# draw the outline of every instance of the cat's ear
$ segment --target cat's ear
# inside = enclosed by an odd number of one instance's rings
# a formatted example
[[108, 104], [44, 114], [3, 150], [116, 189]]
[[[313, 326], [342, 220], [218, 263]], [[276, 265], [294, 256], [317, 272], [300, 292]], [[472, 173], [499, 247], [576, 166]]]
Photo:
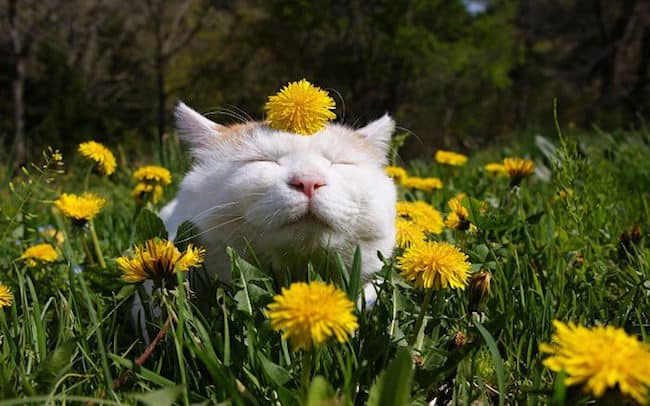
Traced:
[[189, 107], [182, 102], [178, 102], [174, 111], [177, 132], [182, 142], [189, 146], [194, 151], [199, 151], [207, 148], [214, 143], [223, 127], [220, 125], [208, 119], [199, 113]]
[[387, 114], [378, 119], [357, 130], [357, 132], [365, 137], [373, 144], [387, 154], [390, 144], [391, 137], [395, 130], [395, 121]]

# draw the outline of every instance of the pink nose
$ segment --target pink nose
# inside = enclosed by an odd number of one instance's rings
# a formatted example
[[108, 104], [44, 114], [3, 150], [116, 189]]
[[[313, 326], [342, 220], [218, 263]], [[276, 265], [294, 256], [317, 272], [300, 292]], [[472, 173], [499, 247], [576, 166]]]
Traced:
[[311, 198], [315, 194], [315, 190], [325, 185], [325, 181], [322, 177], [311, 175], [302, 175], [298, 176], [295, 176], [289, 181], [289, 185], [293, 188], [304, 193], [307, 197]]

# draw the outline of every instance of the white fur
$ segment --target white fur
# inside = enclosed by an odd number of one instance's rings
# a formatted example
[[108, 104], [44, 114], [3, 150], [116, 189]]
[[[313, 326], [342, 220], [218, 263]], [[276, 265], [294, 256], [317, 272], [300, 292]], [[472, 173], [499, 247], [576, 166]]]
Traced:
[[[395, 127], [394, 121], [387, 115], [357, 131], [341, 125], [331, 124], [313, 136], [304, 136], [273, 130], [261, 122], [242, 127], [237, 134], [227, 133], [232, 129], [213, 123], [182, 103], [175, 109], [180, 138], [188, 144], [195, 158], [195, 164], [182, 182], [176, 198], [160, 211], [171, 238], [175, 238], [178, 225], [187, 220], [198, 228], [199, 243], [207, 250], [206, 269], [227, 282], [230, 278], [230, 267], [226, 252], [227, 245], [243, 252], [247, 239], [262, 262], [276, 269], [304, 269], [308, 259], [327, 251], [340, 253], [346, 263], [350, 263], [356, 245], [360, 247], [362, 255], [362, 272], [366, 279], [381, 268], [378, 251], [389, 257], [395, 244], [394, 226], [396, 194], [394, 183], [383, 171], [389, 142]], [[311, 201], [302, 193], [289, 185], [289, 179], [302, 174], [319, 176], [325, 180], [325, 186], [319, 187]]]

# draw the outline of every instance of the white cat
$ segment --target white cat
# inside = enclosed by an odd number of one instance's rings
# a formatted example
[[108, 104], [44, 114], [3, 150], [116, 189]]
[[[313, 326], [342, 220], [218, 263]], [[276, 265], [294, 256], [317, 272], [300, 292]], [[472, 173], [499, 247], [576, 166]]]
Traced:
[[177, 227], [186, 220], [196, 225], [199, 242], [207, 251], [205, 265], [210, 273], [227, 282], [230, 278], [230, 266], [226, 251], [227, 245], [242, 253], [247, 239], [262, 263], [276, 270], [291, 269], [305, 271], [307, 262], [326, 253], [338, 252], [349, 266], [355, 249], [359, 245], [362, 255], [362, 273], [366, 281], [383, 266], [376, 253], [391, 256], [395, 242], [395, 215], [396, 192], [394, 183], [384, 172], [390, 138], [395, 128], [394, 120], [387, 115], [358, 130], [331, 123], [312, 136], [302, 136], [272, 129], [264, 122], [250, 122], [229, 126], [216, 124], [180, 102], [176, 108], [175, 115], [178, 133], [182, 141], [189, 146], [195, 161], [191, 170], [185, 177], [175, 199], [162, 209], [160, 214], [172, 239], [176, 237]]

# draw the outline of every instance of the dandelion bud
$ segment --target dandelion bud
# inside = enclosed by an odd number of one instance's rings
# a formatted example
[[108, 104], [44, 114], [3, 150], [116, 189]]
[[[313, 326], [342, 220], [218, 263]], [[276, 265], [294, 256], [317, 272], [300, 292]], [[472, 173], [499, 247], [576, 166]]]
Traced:
[[491, 278], [490, 272], [486, 271], [482, 271], [473, 275], [469, 283], [468, 289], [469, 299], [469, 310], [472, 312], [479, 310], [480, 305], [488, 296], [490, 292]]
[[629, 254], [633, 253], [635, 247], [639, 246], [642, 238], [642, 233], [640, 227], [637, 225], [635, 225], [630, 229], [625, 230], [620, 236], [618, 248], [618, 255], [621, 260], [627, 260]]
[[466, 334], [465, 333], [461, 331], [457, 331], [451, 338], [448, 343], [448, 348], [450, 351], [459, 349], [463, 347], [468, 343], [468, 339]]
[[414, 364], [416, 368], [423, 368], [424, 366], [424, 357], [420, 354], [416, 353], [412, 355], [412, 359]]

